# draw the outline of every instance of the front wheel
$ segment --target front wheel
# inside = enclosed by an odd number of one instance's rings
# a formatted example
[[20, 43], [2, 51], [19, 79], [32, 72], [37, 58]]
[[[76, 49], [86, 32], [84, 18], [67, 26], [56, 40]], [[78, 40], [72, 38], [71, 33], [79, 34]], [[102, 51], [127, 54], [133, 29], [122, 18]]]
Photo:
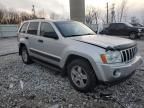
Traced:
[[130, 33], [129, 38], [132, 39], [136, 39], [137, 37], [138, 36], [134, 33]]
[[88, 61], [81, 59], [76, 59], [78, 60], [73, 60], [68, 66], [68, 75], [70, 82], [75, 89], [82, 92], [88, 92], [94, 89], [96, 85], [97, 79], [92, 67], [91, 66], [88, 62]]

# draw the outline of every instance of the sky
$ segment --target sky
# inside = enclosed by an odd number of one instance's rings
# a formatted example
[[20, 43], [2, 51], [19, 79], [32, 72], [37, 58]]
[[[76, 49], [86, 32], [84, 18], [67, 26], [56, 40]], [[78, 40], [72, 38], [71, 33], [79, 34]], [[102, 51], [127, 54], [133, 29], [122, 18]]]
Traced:
[[[68, 18], [69, 16], [69, 0], [0, 0], [0, 8], [3, 7], [7, 8], [8, 9], [14, 8], [15, 10], [31, 12], [33, 3], [35, 6], [36, 12], [43, 10], [47, 15], [52, 13], [53, 12], [61, 16], [63, 16], [63, 18]], [[144, 17], [144, 0], [127, 0], [127, 12], [129, 16], [138, 16], [136, 17], [140, 18]], [[122, 0], [85, 0], [86, 7], [95, 7], [100, 9], [104, 14], [106, 10], [106, 3], [109, 2], [109, 6], [110, 6], [114, 3], [115, 3], [115, 7], [119, 7], [117, 6], [120, 5], [120, 4]]]

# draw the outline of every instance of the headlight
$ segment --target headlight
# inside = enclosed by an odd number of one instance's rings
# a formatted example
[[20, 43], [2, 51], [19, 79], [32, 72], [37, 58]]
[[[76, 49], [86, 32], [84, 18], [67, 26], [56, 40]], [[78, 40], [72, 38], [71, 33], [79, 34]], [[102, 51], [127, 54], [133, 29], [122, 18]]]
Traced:
[[102, 62], [106, 64], [107, 63], [111, 64], [114, 63], [118, 63], [122, 62], [122, 60], [121, 55], [119, 51], [109, 51], [107, 52], [105, 53], [107, 54], [101, 54], [101, 58]]

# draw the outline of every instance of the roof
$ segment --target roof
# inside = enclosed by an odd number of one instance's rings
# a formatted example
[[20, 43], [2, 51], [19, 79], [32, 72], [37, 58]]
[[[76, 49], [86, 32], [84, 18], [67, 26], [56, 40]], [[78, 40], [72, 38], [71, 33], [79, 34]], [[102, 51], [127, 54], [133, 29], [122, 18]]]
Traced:
[[110, 24], [122, 24], [124, 23], [125, 24], [131, 24], [128, 22], [117, 22], [113, 23]]
[[73, 20], [55, 20], [43, 19], [35, 19], [31, 20], [27, 20], [23, 22], [30, 22], [41, 21], [54, 22], [71, 22]]

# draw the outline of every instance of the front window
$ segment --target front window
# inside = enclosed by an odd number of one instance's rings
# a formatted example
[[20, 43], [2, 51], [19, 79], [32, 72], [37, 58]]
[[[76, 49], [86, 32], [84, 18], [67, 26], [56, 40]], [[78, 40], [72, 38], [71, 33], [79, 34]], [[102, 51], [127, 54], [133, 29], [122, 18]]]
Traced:
[[72, 22], [68, 21], [70, 22], [55, 22], [55, 24], [56, 26], [64, 37], [70, 37], [79, 36], [90, 35], [94, 35], [97, 34], [88, 27], [81, 23], [77, 22]]
[[50, 26], [52, 25], [46, 22], [42, 22], [41, 24], [40, 31], [40, 35], [48, 38], [56, 38], [57, 37], [58, 38], [56, 33], [52, 26]]

